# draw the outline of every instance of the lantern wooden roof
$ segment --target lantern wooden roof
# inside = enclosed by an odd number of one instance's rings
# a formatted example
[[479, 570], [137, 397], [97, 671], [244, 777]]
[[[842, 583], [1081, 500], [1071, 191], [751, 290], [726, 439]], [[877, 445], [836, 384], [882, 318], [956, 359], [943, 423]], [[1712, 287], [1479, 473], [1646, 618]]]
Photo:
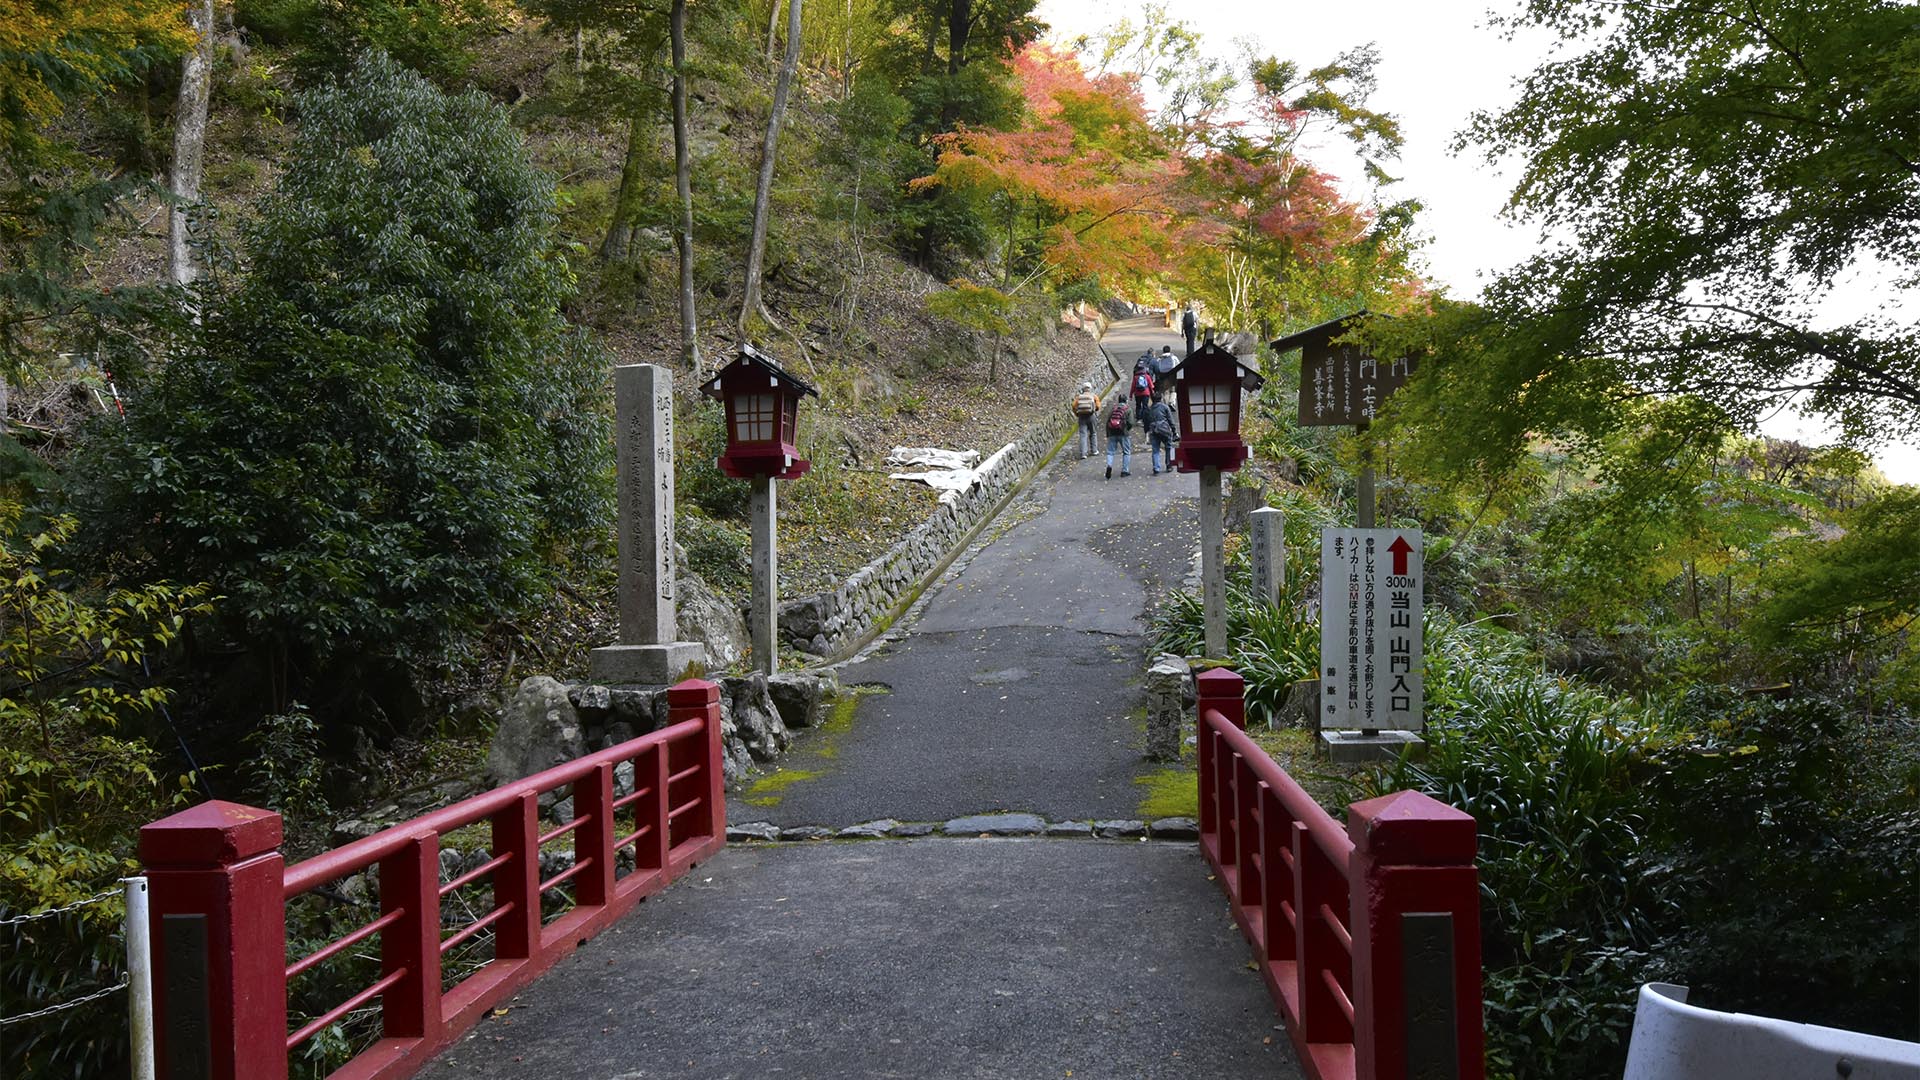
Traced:
[[723, 382], [727, 376], [737, 373], [751, 374], [757, 372], [773, 378], [781, 388], [790, 392], [796, 397], [807, 395], [818, 397], [818, 392], [809, 384], [784, 369], [771, 358], [751, 345], [741, 345], [737, 359], [701, 385], [701, 392], [713, 400], [724, 401]]
[[1264, 383], [1265, 377], [1243, 358], [1212, 341], [1207, 341], [1167, 372], [1164, 378], [1172, 380], [1184, 379], [1190, 366], [1196, 376], [1203, 373], [1209, 377], [1226, 370], [1222, 364], [1232, 364], [1233, 377], [1243, 389], [1250, 392], [1259, 389]]

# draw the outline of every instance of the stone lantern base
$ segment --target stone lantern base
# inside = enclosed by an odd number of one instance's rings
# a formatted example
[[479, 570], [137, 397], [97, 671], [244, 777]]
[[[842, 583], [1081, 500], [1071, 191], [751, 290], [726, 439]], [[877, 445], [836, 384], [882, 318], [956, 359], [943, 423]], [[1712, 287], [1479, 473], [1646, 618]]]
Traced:
[[672, 642], [663, 644], [641, 645], [614, 645], [597, 648], [590, 652], [588, 674], [593, 683], [610, 686], [627, 685], [666, 685], [681, 680], [690, 665], [704, 659], [704, 647], [696, 642]]

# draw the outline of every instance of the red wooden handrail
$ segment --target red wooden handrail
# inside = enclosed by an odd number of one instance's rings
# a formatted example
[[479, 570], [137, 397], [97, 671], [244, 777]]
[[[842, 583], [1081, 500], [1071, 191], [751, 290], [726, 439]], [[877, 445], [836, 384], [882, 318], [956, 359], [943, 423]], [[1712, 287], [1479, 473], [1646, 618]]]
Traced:
[[[331, 1080], [396, 1080], [414, 1074], [490, 1008], [724, 844], [725, 814], [718, 688], [703, 680], [690, 680], [668, 690], [668, 727], [525, 778], [284, 868], [278, 814], [215, 800], [144, 827], [139, 845], [149, 878], [158, 985], [168, 986], [169, 956], [178, 972], [205, 971], [206, 1012], [157, 994], [156, 1018], [162, 1079], [191, 1070], [219, 1080], [285, 1080], [288, 1052], [353, 1009], [379, 1000], [383, 1038], [332, 1074]], [[285, 903], [329, 883], [378, 866], [381, 915], [291, 963], [286, 963]], [[351, 947], [378, 938], [381, 976], [290, 1035], [287, 1029], [287, 982]], [[485, 820], [491, 827], [492, 857], [442, 886], [438, 850], [444, 834]], [[495, 931], [494, 960], [442, 990], [441, 956], [489, 927]], [[462, 925], [443, 926], [443, 899], [484, 877], [492, 878], [492, 905]], [[569, 784], [575, 811], [573, 821], [544, 835], [539, 831], [538, 798]], [[574, 866], [543, 882], [538, 868], [541, 845], [571, 834]], [[542, 894], [569, 882], [573, 883], [573, 907], [548, 921], [542, 917]], [[614, 798], [614, 769], [630, 762], [636, 791]], [[197, 1034], [204, 1027], [208, 1045], [169, 1045], [175, 1031]], [[616, 853], [631, 846], [635, 867], [623, 877], [616, 871]], [[631, 830], [616, 827], [630, 810]], [[169, 1004], [184, 1011], [169, 1021]]]
[[1470, 816], [1417, 792], [1402, 792], [1351, 805], [1345, 830], [1245, 733], [1244, 681], [1230, 670], [1218, 669], [1197, 675], [1197, 764], [1200, 800], [1200, 845], [1228, 897], [1237, 923], [1255, 950], [1259, 967], [1311, 1080], [1399, 1080], [1416, 1073], [1479, 1080], [1484, 1077], [1484, 1032], [1481, 994], [1475, 824]]

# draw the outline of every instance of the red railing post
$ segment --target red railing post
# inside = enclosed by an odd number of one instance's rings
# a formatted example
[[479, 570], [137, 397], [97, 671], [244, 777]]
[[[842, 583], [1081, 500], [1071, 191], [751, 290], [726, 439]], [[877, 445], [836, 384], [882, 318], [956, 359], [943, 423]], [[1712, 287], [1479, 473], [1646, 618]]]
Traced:
[[1235, 754], [1235, 836], [1239, 847], [1235, 860], [1240, 869], [1238, 885], [1240, 904], [1247, 909], [1263, 909], [1263, 932], [1270, 932], [1270, 924], [1265, 921], [1263, 881], [1260, 869], [1259, 848], [1261, 835], [1258, 803], [1262, 786], [1249, 762]]
[[287, 1074], [286, 955], [283, 860], [277, 849], [283, 833], [279, 814], [215, 799], [142, 827], [138, 848], [150, 886], [150, 921], [154, 952], [154, 1004], [160, 1078], [202, 1076], [217, 1080], [284, 1080]]
[[[722, 735], [718, 702], [719, 688], [714, 683], [699, 679], [689, 679], [668, 689], [669, 725], [699, 718], [706, 723], [705, 768], [705, 790], [702, 809], [698, 813], [698, 832], [705, 836], [725, 836], [726, 822]], [[670, 801], [663, 792], [663, 802]]]
[[539, 829], [537, 795], [529, 790], [491, 817], [492, 851], [495, 856], [511, 855], [511, 860], [492, 873], [494, 907], [509, 908], [496, 925], [495, 952], [496, 961], [531, 958], [537, 952], [542, 922], [538, 844]]
[[1414, 1075], [1449, 1075], [1465, 1080], [1481, 1080], [1485, 1074], [1478, 887], [1474, 859], [1477, 841], [1473, 817], [1417, 792], [1403, 791], [1351, 805], [1347, 828], [1354, 845], [1350, 874], [1356, 1024], [1355, 1039], [1357, 1080], [1399, 1080]]
[[1352, 961], [1327, 913], [1341, 914], [1347, 906], [1347, 884], [1338, 865], [1322, 848], [1304, 822], [1296, 822], [1293, 835], [1295, 942], [1298, 951], [1296, 971], [1301, 1039], [1307, 1043], [1342, 1043], [1354, 1041], [1354, 1026], [1339, 1001], [1351, 979], [1341, 980], [1339, 974], [1351, 971]]
[[381, 996], [382, 1033], [389, 1038], [436, 1038], [441, 1024], [440, 916], [438, 889], [439, 867], [439, 835], [429, 831], [411, 837], [403, 848], [379, 862], [379, 884], [382, 915], [404, 912], [400, 919], [379, 934], [383, 977], [405, 974]]
[[573, 831], [575, 863], [583, 868], [575, 877], [575, 904], [582, 907], [606, 905], [612, 896], [615, 881], [614, 846], [616, 831], [613, 819], [613, 763], [604, 761], [591, 772], [579, 778], [572, 786], [575, 819], [582, 823]]
[[1216, 668], [1196, 675], [1196, 768], [1199, 790], [1199, 828], [1203, 844], [1211, 847], [1216, 858], [1224, 864], [1231, 864], [1237, 853], [1226, 850], [1220, 842], [1222, 823], [1218, 746], [1204, 719], [1209, 710], [1217, 711], [1237, 727], [1244, 728], [1244, 680], [1230, 669]]
[[1260, 822], [1265, 934], [1264, 950], [1260, 959], [1267, 963], [1297, 960], [1298, 954], [1293, 907], [1295, 869], [1291, 855], [1295, 825], [1287, 815], [1278, 793], [1269, 785], [1263, 782], [1258, 793], [1262, 803]]

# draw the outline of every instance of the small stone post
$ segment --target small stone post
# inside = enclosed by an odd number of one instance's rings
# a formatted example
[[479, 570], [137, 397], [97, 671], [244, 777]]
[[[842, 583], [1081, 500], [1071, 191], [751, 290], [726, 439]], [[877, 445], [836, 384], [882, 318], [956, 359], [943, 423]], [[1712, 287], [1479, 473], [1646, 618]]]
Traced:
[[1263, 507], [1250, 512], [1251, 561], [1254, 591], [1267, 606], [1278, 607], [1285, 578], [1284, 511], [1276, 508]]
[[618, 493], [618, 597], [621, 636], [617, 644], [596, 649], [589, 655], [589, 678], [604, 684], [667, 684], [703, 654], [700, 644], [676, 641], [674, 529], [674, 459], [672, 371], [653, 365], [623, 365], [615, 368]]
[[748, 481], [752, 486], [751, 505], [752, 592], [750, 618], [751, 646], [757, 670], [769, 676], [776, 673], [778, 660], [777, 613], [778, 598], [776, 505], [775, 478], [761, 475]]
[[1221, 470], [1217, 467], [1206, 467], [1201, 470], [1200, 491], [1200, 512], [1202, 563], [1202, 586], [1206, 653], [1209, 658], [1224, 659], [1227, 650], [1224, 554], [1224, 521]]

